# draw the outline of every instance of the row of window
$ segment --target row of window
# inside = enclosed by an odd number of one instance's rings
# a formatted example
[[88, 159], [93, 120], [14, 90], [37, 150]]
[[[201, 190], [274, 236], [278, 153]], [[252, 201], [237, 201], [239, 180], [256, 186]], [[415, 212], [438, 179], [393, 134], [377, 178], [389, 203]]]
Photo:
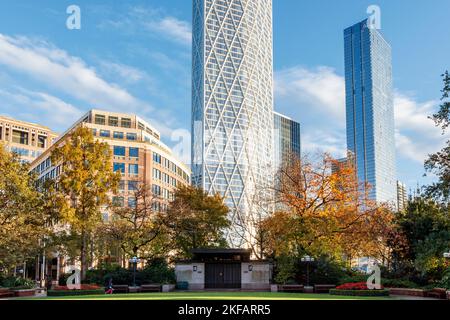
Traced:
[[159, 180], [167, 184], [169, 184], [173, 186], [173, 187], [177, 187], [177, 180], [174, 178], [165, 173], [163, 173], [159, 170], [155, 168], [153, 170], [153, 179], [155, 180]]
[[[128, 133], [124, 134], [123, 132], [119, 132], [115, 131], [112, 133], [112, 137], [115, 139], [121, 139], [123, 140], [126, 136], [126, 140], [133, 141], [137, 141], [137, 134], [135, 133]], [[109, 130], [99, 130], [99, 136], [102, 137], [107, 138], [111, 138], [111, 131]], [[97, 136], [97, 129], [92, 129], [92, 132], [94, 136]]]
[[158, 164], [162, 166], [181, 177], [187, 182], [189, 182], [189, 178], [187, 174], [179, 167], [175, 164], [169, 160], [163, 157], [159, 154], [155, 152], [153, 154], [153, 162]]
[[[162, 203], [155, 200], [152, 204], [152, 209], [155, 211], [163, 211], [167, 210], [168, 206], [166, 203]], [[120, 196], [117, 196], [113, 197], [112, 202], [113, 206], [118, 207], [125, 207], [125, 197]], [[137, 203], [135, 197], [129, 197], [126, 199], [127, 205], [130, 208], [136, 208]]]
[[[125, 157], [126, 155], [126, 149], [128, 148], [121, 146], [114, 146], [113, 148], [113, 152], [114, 156]], [[139, 148], [135, 148], [131, 147], [129, 148], [128, 149], [128, 156], [131, 158], [139, 158]]]
[[[128, 167], [128, 174], [133, 176], [137, 176], [139, 173], [139, 168], [138, 164], [129, 164]], [[119, 171], [120, 173], [124, 175], [125, 173], [125, 167], [126, 167], [125, 163], [114, 163], [113, 166], [113, 171], [115, 172]]]

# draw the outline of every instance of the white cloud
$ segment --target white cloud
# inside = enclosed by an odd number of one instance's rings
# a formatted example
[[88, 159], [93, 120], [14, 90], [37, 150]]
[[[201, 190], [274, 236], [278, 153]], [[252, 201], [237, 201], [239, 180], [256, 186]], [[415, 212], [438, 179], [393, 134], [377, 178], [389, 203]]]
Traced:
[[[328, 151], [338, 157], [345, 153], [346, 144], [345, 131], [345, 79], [336, 73], [334, 69], [322, 66], [312, 69], [297, 66], [279, 71], [275, 76], [276, 109], [291, 116], [302, 124], [302, 141], [305, 151], [311, 151], [318, 149]], [[397, 151], [399, 155], [422, 165], [428, 154], [441, 149], [444, 143], [450, 136], [442, 136], [440, 129], [436, 128], [428, 117], [437, 109], [437, 101], [418, 102], [415, 98], [396, 91], [394, 101], [396, 128], [396, 137]]]
[[113, 62], [101, 61], [100, 64], [103, 71], [108, 74], [115, 76], [117, 76], [123, 80], [127, 83], [134, 83], [138, 82], [147, 77], [146, 73], [134, 67], [118, 63]]
[[315, 69], [309, 69], [302, 67], [294, 67], [277, 72], [275, 76], [275, 89], [276, 95], [280, 102], [291, 101], [292, 106], [296, 105], [296, 109], [301, 108], [300, 115], [317, 112], [326, 117], [330, 116], [341, 121], [345, 121], [345, 83], [343, 78], [336, 74], [335, 70], [332, 68], [321, 66]]
[[105, 20], [98, 26], [103, 29], [108, 28], [112, 28], [120, 30], [124, 32], [132, 34], [143, 31], [148, 35], [167, 40], [183, 45], [191, 45], [192, 34], [191, 25], [189, 22], [181, 20], [173, 16], [167, 15], [162, 11], [151, 7], [141, 6], [132, 7], [127, 13]]
[[192, 40], [192, 35], [190, 23], [180, 20], [174, 17], [166, 17], [160, 20], [144, 23], [148, 30], [155, 31], [162, 35], [166, 38], [179, 43], [187, 45], [190, 45]]
[[94, 69], [88, 66], [82, 59], [71, 56], [65, 51], [57, 48], [50, 44], [42, 41], [37, 41], [24, 37], [11, 37], [0, 34], [0, 63], [12, 70], [23, 73], [36, 80], [44, 83], [90, 105], [101, 108], [106, 108], [114, 110], [124, 110], [124, 108], [134, 110], [138, 109], [151, 110], [150, 106], [140, 101], [134, 97], [124, 89], [117, 85], [108, 83], [99, 76]]
[[47, 93], [32, 91], [21, 88], [16, 88], [7, 90], [0, 89], [0, 95], [2, 102], [2, 113], [14, 118], [37, 123], [45, 125], [55, 130], [62, 132], [83, 114], [83, 111], [64, 101]]

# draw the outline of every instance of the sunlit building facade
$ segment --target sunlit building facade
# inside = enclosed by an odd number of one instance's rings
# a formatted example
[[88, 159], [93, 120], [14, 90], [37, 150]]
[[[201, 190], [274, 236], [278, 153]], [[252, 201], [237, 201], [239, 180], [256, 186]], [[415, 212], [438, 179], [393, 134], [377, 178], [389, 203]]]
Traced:
[[[273, 55], [272, 30], [272, 0], [193, 0], [193, 55], [192, 144], [192, 178], [194, 184], [203, 188], [210, 194], [217, 193], [221, 194], [230, 208], [231, 229], [227, 236], [230, 245], [241, 248], [246, 240], [241, 236], [244, 228], [240, 227], [256, 213], [254, 196], [272, 184], [273, 160]], [[270, 198], [270, 192], [263, 197]]]
[[274, 155], [275, 171], [279, 168], [284, 164], [296, 158], [299, 159], [301, 158], [301, 128], [300, 124], [292, 119], [277, 112], [274, 112]]
[[369, 198], [378, 202], [388, 202], [395, 206], [397, 202], [397, 188], [394, 115], [391, 47], [378, 30], [368, 26], [368, 21], [364, 20], [344, 30], [345, 44], [346, 112], [347, 120], [347, 140], [348, 150], [353, 154], [358, 177], [360, 182], [368, 183], [371, 187], [367, 191]]
[[5, 116], [0, 116], [0, 143], [3, 143], [8, 151], [17, 154], [22, 162], [30, 163], [44, 152], [47, 148], [51, 146], [54, 140], [57, 136], [57, 134], [53, 132], [47, 127], [23, 121], [16, 120]]

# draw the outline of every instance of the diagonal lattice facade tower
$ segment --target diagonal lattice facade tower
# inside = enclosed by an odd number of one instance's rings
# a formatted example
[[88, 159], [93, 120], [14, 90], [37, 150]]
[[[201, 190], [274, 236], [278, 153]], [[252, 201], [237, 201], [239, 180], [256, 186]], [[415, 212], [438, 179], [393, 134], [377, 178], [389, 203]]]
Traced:
[[230, 245], [241, 248], [252, 236], [252, 225], [270, 206], [259, 206], [261, 197], [270, 198], [272, 194], [267, 187], [272, 185], [273, 159], [273, 63], [272, 0], [193, 0], [193, 62], [192, 115], [192, 145], [193, 183], [211, 194], [218, 193], [222, 195], [230, 209], [230, 219], [233, 225], [227, 237]]

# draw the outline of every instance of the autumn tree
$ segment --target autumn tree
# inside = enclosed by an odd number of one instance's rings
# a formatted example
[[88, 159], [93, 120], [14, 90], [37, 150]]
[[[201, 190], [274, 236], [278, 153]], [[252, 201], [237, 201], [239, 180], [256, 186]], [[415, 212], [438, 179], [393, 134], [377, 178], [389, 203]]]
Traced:
[[111, 239], [114, 243], [118, 243], [120, 247], [127, 256], [148, 260], [155, 258], [164, 254], [167, 249], [167, 234], [159, 204], [163, 201], [161, 198], [153, 193], [150, 185], [143, 183], [137, 185], [128, 206], [124, 206], [118, 203], [113, 203], [111, 209], [111, 221], [104, 224], [100, 227], [100, 233], [107, 239]]
[[[425, 167], [427, 171], [434, 174], [438, 177], [438, 181], [427, 188], [428, 195], [434, 196], [435, 198], [440, 199], [447, 203], [450, 196], [450, 140], [447, 140], [446, 145], [442, 150], [434, 154], [430, 155], [425, 163]], [[442, 90], [441, 104], [438, 112], [430, 118], [435, 122], [436, 126], [441, 127], [445, 134], [450, 124], [450, 75], [447, 70], [442, 76], [443, 77], [444, 87]]]
[[62, 221], [70, 227], [70, 232], [80, 236], [80, 246], [81, 276], [84, 280], [87, 269], [88, 245], [93, 231], [102, 219], [101, 210], [109, 204], [111, 192], [116, 192], [121, 174], [113, 172], [111, 161], [111, 153], [109, 145], [95, 140], [90, 129], [83, 126], [79, 126], [71, 132], [65, 142], [57, 146], [52, 154], [51, 160], [54, 165], [60, 165], [62, 169], [58, 181], [58, 191], [67, 200], [60, 203], [60, 212]]
[[378, 255], [383, 239], [382, 228], [391, 224], [393, 216], [388, 207], [379, 206], [369, 199], [365, 191], [368, 187], [358, 182], [354, 167], [350, 162], [346, 165], [342, 165], [327, 154], [321, 154], [315, 160], [305, 157], [283, 165], [278, 174], [280, 181], [277, 185], [276, 195], [282, 209], [266, 219], [261, 226], [267, 235], [266, 240], [267, 255], [277, 256], [282, 255], [293, 255], [299, 257], [305, 254], [316, 256], [329, 255], [339, 260], [343, 257], [371, 256]]
[[28, 165], [21, 163], [18, 156], [10, 153], [0, 143], [0, 269], [6, 269], [22, 263], [29, 259], [34, 258], [40, 251], [40, 240], [51, 232], [46, 225], [48, 218], [41, 205], [40, 196], [36, 188], [34, 176], [28, 173]]
[[180, 186], [175, 193], [175, 199], [170, 205], [164, 217], [165, 224], [168, 228], [173, 247], [180, 256], [189, 257], [192, 249], [200, 248], [225, 247], [224, 230], [231, 225], [227, 217], [229, 209], [223, 202], [223, 198], [217, 194], [211, 196], [201, 189], [190, 186]]

